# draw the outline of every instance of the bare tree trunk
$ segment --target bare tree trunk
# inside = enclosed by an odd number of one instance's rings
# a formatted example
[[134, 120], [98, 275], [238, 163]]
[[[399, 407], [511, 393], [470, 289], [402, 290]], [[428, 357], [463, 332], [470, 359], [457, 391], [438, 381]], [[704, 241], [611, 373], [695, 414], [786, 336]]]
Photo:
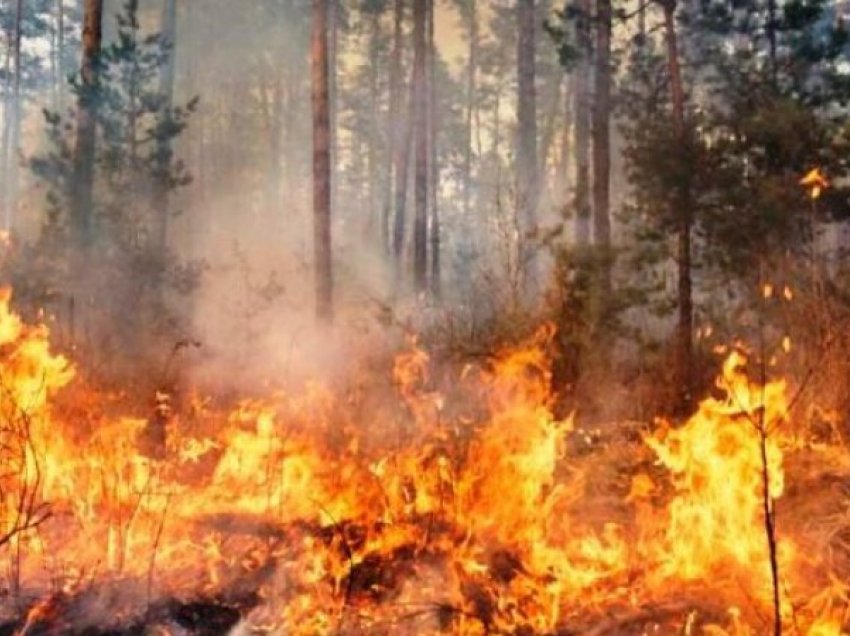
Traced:
[[[169, 186], [168, 182], [173, 156], [172, 144], [167, 140], [159, 140], [157, 151], [157, 160], [158, 181], [155, 185], [153, 196], [154, 234], [157, 249], [163, 256], [167, 250], [169, 214]], [[165, 118], [169, 118], [173, 107], [175, 78], [176, 58], [177, 15], [176, 0], [164, 0], [162, 10], [161, 26], [162, 34], [168, 48], [167, 57], [161, 69], [160, 82], [160, 92], [164, 99]]]
[[551, 80], [545, 84], [546, 88], [543, 117], [543, 123], [538, 146], [538, 200], [549, 191], [551, 173], [549, 169], [549, 159], [555, 144], [557, 125], [559, 120], [562, 89], [565, 77], [561, 76], [559, 81]]
[[5, 228], [12, 229], [18, 201], [18, 190], [19, 168], [18, 163], [20, 152], [21, 122], [22, 114], [21, 103], [22, 67], [21, 51], [22, 41], [23, 0], [16, 0], [13, 52], [14, 75], [13, 94], [11, 98], [9, 147], [6, 152], [6, 156], [5, 213]]
[[331, 223], [331, 140], [329, 90], [328, 11], [327, 0], [312, 0], [312, 33], [311, 50], [312, 74], [313, 162], [314, 251], [315, 261], [316, 312], [319, 320], [329, 322], [333, 319], [333, 298]]
[[[393, 237], [393, 250], [396, 260], [397, 274], [400, 274], [405, 238], [407, 193], [410, 158], [414, 127], [414, 119], [411, 115], [414, 108], [414, 85], [411, 81], [410, 89], [408, 114], [404, 117], [401, 103], [401, 66], [398, 70], [399, 100], [397, 138], [397, 143], [395, 157], [394, 193], [395, 203]], [[401, 27], [403, 16], [403, 0], [396, 0], [396, 29], [394, 50], [397, 56], [395, 63], [400, 64], [403, 47], [401, 41], [402, 36]]]
[[778, 69], [777, 54], [777, 37], [776, 33], [777, 27], [776, 15], [777, 11], [777, 5], [776, 0], [767, 0], [767, 19], [766, 30], [769, 49], [768, 53], [769, 59], [771, 79], [775, 88], [777, 84]]
[[610, 138], [611, 44], [612, 11], [611, 0], [597, 0], [594, 99], [592, 118], [594, 240], [606, 261], [601, 274], [602, 293], [607, 295], [611, 287], [610, 249], [611, 237], [610, 206]]
[[[339, 0], [328, 0], [328, 36], [329, 94], [330, 130], [331, 139], [330, 152], [330, 163], [332, 172], [337, 164], [338, 158], [337, 122], [338, 106], [338, 86], [337, 77], [339, 34]], [[337, 180], [332, 180], [331, 187], [331, 209], [335, 208], [338, 195]]]
[[517, 125], [516, 162], [516, 210], [518, 225], [521, 231], [518, 253], [522, 284], [526, 285], [530, 294], [534, 294], [536, 283], [536, 264], [531, 243], [536, 233], [538, 193], [537, 138], [536, 99], [535, 25], [536, 19], [535, 0], [517, 0], [518, 47], [517, 52]]
[[64, 64], [65, 48], [65, 17], [64, 0], [56, 0], [57, 20], [57, 59], [56, 64], [58, 84], [57, 91], [57, 109], [61, 111], [65, 109], [65, 85], [66, 81]]
[[[380, 181], [380, 133], [378, 120], [380, 111], [379, 72], [379, 52], [380, 14], [376, 11], [370, 15], [369, 44], [369, 105], [370, 111], [368, 115], [369, 129], [368, 158], [369, 162], [368, 174], [369, 202], [369, 214], [367, 226], [367, 238], [370, 242], [375, 241], [375, 227], [380, 225], [384, 218], [379, 199]], [[379, 241], [385, 239], [385, 229], [382, 229], [377, 238]]]
[[52, 110], [58, 111], [59, 105], [58, 91], [60, 83], [60, 75], [58, 67], [59, 63], [58, 44], [59, 37], [58, 18], [57, 14], [57, 22], [53, 23], [50, 32], [50, 51], [49, 56], [51, 80], [50, 87], [51, 99], [50, 101]]
[[590, 22], [591, 4], [590, 0], [579, 0], [579, 13], [576, 27], [580, 58], [575, 73], [574, 88], [575, 146], [575, 173], [576, 245], [585, 246], [590, 243], [591, 231], [590, 171], [590, 157], [589, 152], [590, 138], [591, 102], [590, 96], [591, 58], [592, 52], [590, 30]]
[[558, 167], [557, 184], [557, 190], [566, 201], [570, 190], [570, 174], [572, 141], [574, 118], [574, 78], [569, 75], [565, 78], [562, 111], [563, 117], [561, 131], [560, 163]]
[[468, 220], [471, 212], [472, 163], [473, 153], [473, 124], [476, 107], [476, 93], [479, 39], [478, 32], [477, 0], [469, 0], [468, 31], [469, 44], [468, 55], [466, 84], [466, 137], [463, 170], [463, 209], [464, 219]]
[[9, 229], [8, 223], [10, 199], [8, 195], [9, 177], [9, 166], [11, 154], [11, 143], [14, 112], [12, 94], [13, 90], [12, 77], [12, 64], [14, 44], [14, 39], [10, 33], [6, 32], [6, 45], [4, 71], [5, 71], [3, 113], [3, 125], [2, 140], [0, 144], [0, 187], [0, 204], [3, 216], [5, 229]]
[[[692, 222], [692, 198], [689, 183], [683, 183], [678, 186], [674, 201], [678, 209], [674, 211], [678, 218], [677, 234], [678, 308], [676, 367], [681, 410], [688, 409], [692, 400], [693, 362], [693, 311], [691, 270], [692, 264], [691, 230]], [[670, 81], [673, 120], [672, 124], [680, 147], [684, 147], [686, 140], [685, 99], [679, 57], [675, 18], [676, 0], [665, 0], [662, 4], [663, 9], [668, 73]]]
[[427, 97], [425, 84], [426, 74], [426, 26], [427, 0], [414, 0], [414, 47], [413, 98], [411, 104], [411, 116], [414, 122], [415, 138], [414, 211], [414, 258], [413, 269], [415, 291], [420, 292], [427, 291], [427, 275], [428, 163]]
[[[411, 149], [413, 141], [414, 123], [413, 117], [407, 116], [403, 125], [402, 137], [397, 149], [395, 172], [395, 206], [393, 236], [393, 249], [397, 264], [400, 268], [404, 250], [406, 222], [407, 192], [410, 161]], [[411, 97], [410, 104], [414, 103]]]
[[93, 195], [95, 150], [96, 146], [97, 90], [99, 68], [102, 43], [103, 0], [85, 0], [84, 7], [83, 42], [83, 51], [81, 67], [81, 87], [77, 108], [76, 137], [73, 153], [73, 171], [70, 196], [71, 204], [71, 221], [72, 235], [77, 247], [85, 250], [89, 248], [94, 238], [94, 224]]
[[393, 43], [390, 64], [389, 99], [389, 114], [388, 149], [385, 168], [386, 175], [384, 209], [381, 222], [382, 238], [382, 244], [387, 252], [394, 248], [394, 237], [391, 242], [391, 238], [395, 233], [390, 231], [390, 223], [393, 215], [394, 201], [393, 197], [394, 189], [394, 179], [398, 170], [396, 159], [399, 152], [401, 129], [401, 95], [402, 91], [401, 82], [402, 70], [401, 63], [403, 12], [403, 0], [395, 0], [394, 6], [393, 33]]
[[428, 161], [429, 177], [428, 190], [430, 201], [430, 243], [431, 261], [430, 284], [431, 293], [435, 298], [439, 298], [441, 291], [441, 232], [439, 202], [439, 186], [440, 176], [438, 162], [437, 105], [436, 68], [435, 25], [435, 8], [433, 0], [428, 5], [427, 36], [427, 59], [428, 63], [427, 96], [428, 101], [427, 108]]

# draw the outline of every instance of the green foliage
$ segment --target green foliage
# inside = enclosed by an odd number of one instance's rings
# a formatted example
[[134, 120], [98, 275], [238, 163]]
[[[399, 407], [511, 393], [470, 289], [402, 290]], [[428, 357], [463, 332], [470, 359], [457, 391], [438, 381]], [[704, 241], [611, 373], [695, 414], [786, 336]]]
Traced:
[[798, 180], [809, 170], [819, 166], [837, 186], [848, 173], [846, 138], [842, 139], [839, 122], [846, 117], [846, 72], [841, 71], [842, 52], [846, 46], [846, 34], [839, 23], [833, 27], [825, 15], [825, 3], [818, 0], [787, 3], [775, 19], [776, 59], [772, 62], [767, 34], [768, 13], [762, 2], [748, 1], [735, 6], [707, 0], [679, 23], [689, 94], [687, 133], [682, 139], [674, 135], [664, 56], [649, 43], [634, 54], [620, 101], [626, 147], [627, 174], [632, 191], [630, 214], [640, 238], [651, 237], [651, 232], [669, 232], [678, 215], [676, 195], [683, 186], [690, 192], [700, 263], [722, 276], [751, 277], [759, 265], [790, 252], [807, 253], [813, 212], [828, 212], [813, 208]]
[[[189, 184], [190, 178], [183, 164], [171, 156], [170, 145], [185, 129], [198, 103], [197, 98], [181, 106], [171, 107], [159, 86], [159, 75], [168, 57], [171, 45], [158, 34], [143, 35], [137, 18], [138, 0], [128, 0], [123, 13], [117, 17], [118, 28], [115, 41], [104, 47], [98, 66], [97, 81], [92, 91], [84, 87], [78, 75], [71, 78], [72, 93], [79, 99], [85, 99], [94, 105], [98, 130], [95, 213], [99, 241], [118, 241], [119, 250], [130, 246], [120, 244], [129, 240], [137, 244], [140, 237], [149, 235], [154, 215], [161, 211], [151, 209], [151, 195], [157, 187], [171, 190]], [[31, 168], [48, 186], [51, 205], [50, 222], [66, 222], [63, 214], [68, 208], [69, 181], [73, 170], [71, 148], [74, 125], [59, 113], [45, 112], [51, 149], [47, 154], [32, 159]]]
[[[153, 331], [164, 335], [179, 329], [177, 316], [165, 307], [166, 293], [185, 293], [193, 288], [201, 271], [199, 264], [183, 263], [163, 245], [155, 230], [169, 211], [162, 208], [163, 194], [189, 184], [191, 178], [182, 162], [173, 155], [172, 146], [185, 129], [198, 104], [198, 98], [174, 107], [159, 82], [172, 47], [160, 34], [143, 34], [138, 18], [138, 0], [128, 0], [118, 18], [115, 39], [104, 46], [96, 65], [96, 83], [88, 89], [78, 75], [70, 78], [70, 86], [77, 103], [83, 101], [92, 107], [98, 132], [94, 158], [94, 232], [91, 261], [82, 272], [69, 264], [81, 261], [70, 240], [69, 213], [75, 159], [73, 155], [78, 113], [71, 111], [68, 116], [46, 110], [44, 116], [47, 134], [47, 150], [29, 161], [32, 171], [47, 190], [47, 214], [40, 244], [54, 266], [46, 274], [45, 285], [58, 289], [71, 289], [97, 298], [99, 331], [129, 346], [144, 347]], [[136, 307], [132, 315], [126, 314], [129, 306]], [[68, 279], [85, 275], [86, 281]]]

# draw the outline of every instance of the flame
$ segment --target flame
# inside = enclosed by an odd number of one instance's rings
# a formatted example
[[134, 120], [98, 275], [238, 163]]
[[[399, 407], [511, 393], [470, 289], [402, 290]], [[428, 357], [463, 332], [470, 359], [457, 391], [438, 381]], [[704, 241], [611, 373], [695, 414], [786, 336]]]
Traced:
[[[681, 427], [674, 429], [664, 422], [646, 442], [655, 452], [660, 463], [669, 471], [675, 493], [668, 506], [660, 573], [664, 576], [676, 576], [688, 580], [720, 575], [732, 565], [733, 571], [750, 571], [760, 592], [769, 591], [769, 562], [764, 531], [765, 470], [768, 477], [767, 491], [771, 503], [782, 495], [784, 488], [783, 456], [778, 439], [787, 423], [786, 387], [783, 381], [769, 383], [764, 386], [754, 385], [743, 371], [747, 359], [741, 352], [733, 352], [726, 361], [717, 385], [722, 397], [705, 399], [695, 414]], [[790, 558], [790, 545], [784, 544], [779, 548], [785, 558]], [[767, 464], [762, 463], [762, 443]]]
[[[444, 395], [432, 360], [413, 338], [391, 371], [397, 398], [376, 408], [363, 408], [353, 396], [313, 383], [299, 391], [246, 399], [229, 409], [198, 398], [190, 410], [176, 407], [167, 393], [157, 395], [154, 419], [165, 428], [165, 448], [145, 453], [150, 419], [122, 413], [120, 399], [89, 388], [69, 361], [51, 351], [47, 327], [26, 325], [10, 308], [10, 291], [0, 291], [1, 454], [0, 526], [8, 589], [28, 591], [43, 599], [31, 605], [17, 632], [24, 634], [62, 613], [55, 594], [74, 600], [100, 583], [129, 586], [117, 606], [92, 611], [90, 620], [125, 620], [162, 598], [220, 598], [247, 588], [253, 601], [241, 611], [247, 629], [293, 634], [374, 633], [481, 635], [491, 633], [548, 634], [609, 618], [625, 608], [633, 613], [694, 586], [724, 605], [722, 613], [690, 605], [662, 619], [670, 633], [757, 634], [771, 605], [771, 582], [764, 515], [786, 491], [785, 455], [795, 449], [786, 382], [753, 382], [745, 372], [746, 356], [736, 349], [724, 364], [716, 392], [682, 425], [661, 421], [634, 449], [618, 441], [611, 447], [633, 461], [651, 455], [656, 465], [634, 473], [620, 500], [602, 507], [594, 505], [602, 477], [598, 460], [569, 451], [576, 440], [593, 441], [577, 429], [574, 416], [558, 417], [549, 349], [555, 328], [545, 324], [531, 338], [453, 376]], [[780, 534], [777, 551], [783, 586], [783, 618], [811, 636], [839, 636], [847, 622], [847, 593], [837, 576], [817, 591], [803, 575], [801, 551], [793, 537]]]
[[811, 200], [817, 200], [821, 195], [823, 191], [831, 185], [818, 167], [816, 167], [807, 172], [799, 181], [800, 185], [807, 189]]

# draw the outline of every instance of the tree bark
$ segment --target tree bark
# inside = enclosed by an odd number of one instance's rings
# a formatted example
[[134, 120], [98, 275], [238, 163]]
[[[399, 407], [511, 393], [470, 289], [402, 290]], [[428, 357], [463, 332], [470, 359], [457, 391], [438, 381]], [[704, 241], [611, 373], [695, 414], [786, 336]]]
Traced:
[[[368, 185], [369, 213], [366, 226], [367, 230], [367, 239], [370, 243], [375, 240], [375, 228], [380, 226], [384, 218], [380, 200], [380, 147], [381, 143], [379, 126], [380, 106], [379, 76], [381, 72], [379, 61], [380, 14], [375, 11], [370, 14], [369, 25], [369, 105], [370, 111], [368, 115], [369, 126], [368, 159], [369, 164]], [[377, 239], [382, 241], [386, 236], [383, 228]]]
[[414, 32], [413, 98], [411, 104], [411, 116], [414, 122], [415, 138], [414, 203], [414, 255], [413, 269], [415, 290], [419, 293], [427, 291], [427, 275], [428, 163], [427, 96], [425, 85], [426, 73], [426, 28], [427, 0], [414, 0], [413, 10]]
[[433, 0], [428, 5], [427, 36], [427, 53], [428, 67], [427, 90], [428, 101], [427, 118], [428, 142], [428, 162], [429, 178], [428, 189], [430, 205], [430, 248], [431, 256], [430, 289], [434, 298], [439, 298], [441, 291], [441, 231], [439, 201], [439, 187], [440, 175], [438, 162], [437, 99], [436, 70], [435, 23], [435, 6]]
[[517, 125], [516, 162], [516, 211], [521, 232], [518, 252], [521, 281], [529, 293], [534, 294], [536, 283], [536, 259], [531, 244], [537, 228], [538, 181], [536, 97], [535, 28], [536, 17], [535, 0], [517, 0], [517, 24], [518, 28], [517, 49]]
[[473, 127], [476, 99], [477, 70], [478, 60], [478, 17], [476, 0], [469, 0], [468, 14], [468, 34], [469, 42], [466, 83], [466, 109], [465, 118], [466, 134], [463, 169], [463, 212], [465, 220], [469, 220], [471, 209], [472, 169], [473, 149]]
[[313, 187], [316, 314], [319, 321], [330, 322], [333, 317], [333, 297], [331, 222], [331, 140], [329, 90], [328, 9], [327, 0], [312, 0], [312, 38], [311, 43], [312, 87], [313, 151]]
[[73, 153], [73, 170], [70, 199], [71, 233], [77, 248], [87, 252], [94, 238], [94, 212], [93, 207], [94, 169], [96, 142], [98, 97], [97, 92], [98, 78], [103, 35], [102, 27], [103, 17], [103, 0], [84, 0], [83, 47], [81, 70], [81, 85], [78, 100], [76, 119], [76, 138]]
[[576, 33], [579, 50], [579, 61], [575, 71], [574, 88], [574, 96], [575, 162], [574, 167], [576, 220], [575, 225], [575, 241], [578, 246], [588, 246], [591, 238], [590, 164], [590, 137], [591, 103], [590, 95], [592, 50], [590, 28], [591, 6], [590, 0], [579, 0]]
[[20, 151], [21, 121], [22, 114], [21, 109], [22, 65], [21, 52], [22, 42], [23, 0], [16, 0], [13, 53], [14, 75], [13, 94], [11, 100], [11, 127], [9, 143], [9, 147], [6, 153], [6, 173], [7, 181], [5, 185], [5, 229], [12, 229], [15, 213], [17, 206], [19, 169], [18, 162]]
[[58, 80], [57, 91], [57, 107], [59, 111], [64, 110], [65, 104], [65, 84], [66, 80], [64, 62], [65, 36], [65, 19], [64, 0], [56, 0], [57, 20], [57, 57], [56, 64]]
[[4, 83], [3, 122], [2, 141], [0, 141], [0, 204], [4, 222], [4, 228], [8, 230], [8, 217], [9, 199], [8, 195], [9, 177], [9, 166], [11, 154], [11, 143], [13, 119], [13, 106], [11, 96], [13, 90], [12, 77], [12, 64], [14, 45], [14, 39], [8, 30], [5, 34], [6, 38], [6, 46], [4, 67], [5, 77]]
[[403, 126], [402, 137], [397, 149], [395, 172], [395, 186], [394, 191], [395, 205], [393, 235], [393, 250], [398, 268], [400, 268], [404, 250], [406, 223], [407, 193], [411, 150], [413, 139], [414, 123], [413, 118], [408, 115], [405, 119]]
[[593, 184], [593, 214], [594, 242], [602, 252], [606, 261], [600, 273], [602, 289], [602, 293], [606, 295], [611, 286], [611, 273], [608, 261], [611, 240], [610, 205], [610, 143], [611, 41], [612, 13], [611, 0], [597, 0], [596, 26], [595, 66], [594, 81], [595, 88], [592, 116]]
[[[330, 153], [331, 171], [337, 165], [338, 151], [337, 126], [338, 114], [338, 85], [337, 76], [339, 37], [339, 0], [328, 0], [328, 13], [327, 17], [328, 23], [328, 62], [329, 74], [328, 78], [329, 92], [330, 134]], [[338, 184], [334, 179], [331, 184], [331, 208], [335, 207], [338, 196]]]
[[571, 190], [570, 173], [574, 126], [574, 98], [575, 84], [573, 76], [567, 76], [564, 83], [564, 97], [562, 109], [563, 120], [560, 139], [560, 160], [557, 177], [557, 190], [566, 201]]
[[414, 126], [413, 118], [410, 113], [413, 109], [414, 100], [413, 96], [414, 84], [410, 84], [409, 108], [406, 116], [402, 114], [403, 110], [401, 103], [401, 57], [403, 50], [402, 42], [403, 0], [396, 0], [395, 17], [396, 28], [394, 49], [395, 57], [394, 64], [398, 64], [398, 96], [399, 100], [397, 116], [394, 186], [394, 205], [393, 250], [396, 261], [397, 275], [401, 270], [405, 239], [408, 174]]
[[538, 165], [538, 200], [546, 196], [551, 185], [551, 173], [549, 169], [549, 160], [555, 146], [556, 134], [558, 129], [562, 91], [562, 87], [565, 78], [563, 76], [558, 79], [550, 78], [547, 83], [544, 99], [544, 108], [542, 119], [542, 128], [539, 135], [537, 167]]
[[[676, 362], [677, 384], [679, 391], [679, 407], [683, 412], [691, 406], [692, 398], [693, 366], [693, 311], [691, 270], [692, 266], [691, 234], [692, 230], [692, 197], [689, 184], [685, 181], [679, 185], [674, 197], [674, 204], [679, 209], [673, 210], [678, 219], [677, 229], [678, 315], [676, 346]], [[670, 84], [674, 134], [680, 148], [684, 148], [687, 133], [685, 114], [685, 99], [678, 48], [675, 18], [676, 0], [664, 0], [662, 4], [667, 55], [667, 67]]]
[[385, 169], [386, 173], [385, 194], [383, 214], [381, 222], [382, 243], [387, 253], [394, 251], [394, 233], [390, 229], [394, 206], [394, 181], [398, 168], [396, 161], [400, 146], [401, 126], [400, 116], [401, 112], [401, 57], [403, 17], [404, 13], [403, 0], [395, 0], [393, 20], [393, 41], [390, 65], [389, 98], [389, 128], [387, 136], [388, 146]]

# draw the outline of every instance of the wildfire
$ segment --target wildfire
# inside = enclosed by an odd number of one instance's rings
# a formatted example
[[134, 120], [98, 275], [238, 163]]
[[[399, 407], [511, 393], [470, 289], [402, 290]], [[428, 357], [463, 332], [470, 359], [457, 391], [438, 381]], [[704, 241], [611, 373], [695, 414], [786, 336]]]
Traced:
[[[755, 383], [745, 373], [746, 357], [734, 352], [723, 366], [716, 397], [708, 398], [681, 427], [661, 421], [632, 452], [634, 465], [621, 467], [632, 483], [606, 518], [591, 514], [596, 458], [569, 451], [577, 429], [574, 417], [557, 418], [548, 348], [555, 331], [546, 325], [521, 346], [495, 353], [486, 363], [454, 375], [450, 394], [440, 390], [428, 355], [414, 343], [396, 361], [392, 376], [399, 399], [365, 417], [351, 400], [314, 383], [300, 392], [244, 401], [230, 410], [203, 406], [183, 414], [168, 408], [164, 450], [142, 453], [148, 423], [144, 418], [108, 416], [65, 358], [51, 353], [47, 328], [26, 326], [9, 308], [10, 291], [0, 294], [2, 490], [0, 520], [10, 601], [6, 612], [21, 635], [52, 621], [71, 630], [157, 620], [169, 634], [168, 598], [189, 604], [212, 599], [235, 630], [309, 635], [331, 633], [476, 634], [628, 633], [761, 634], [771, 609], [771, 558], [764, 513], [773, 521], [788, 478], [782, 460], [795, 447], [785, 382]], [[781, 533], [775, 551], [780, 576], [783, 620], [792, 633], [837, 636], [847, 623], [846, 590], [837, 574], [817, 588], [801, 574], [799, 544]], [[656, 460], [650, 471], [636, 468], [647, 457]]]

